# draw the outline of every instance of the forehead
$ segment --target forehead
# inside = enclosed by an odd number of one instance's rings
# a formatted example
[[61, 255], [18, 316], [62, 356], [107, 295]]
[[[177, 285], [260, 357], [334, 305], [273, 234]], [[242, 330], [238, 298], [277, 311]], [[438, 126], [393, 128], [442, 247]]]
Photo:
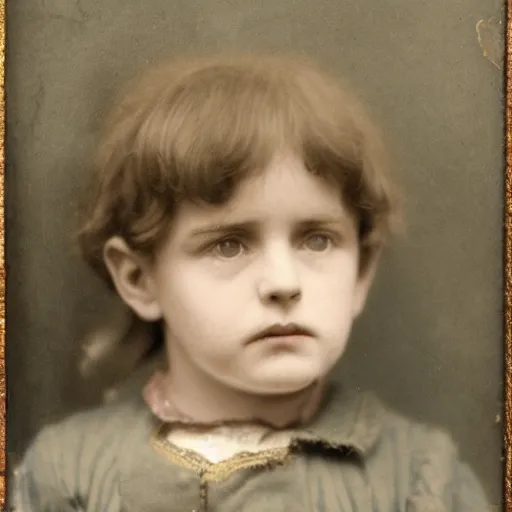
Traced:
[[349, 221], [353, 218], [343, 203], [341, 191], [336, 185], [308, 172], [300, 160], [290, 157], [282, 157], [276, 159], [269, 167], [260, 172], [255, 173], [240, 183], [229, 200], [221, 205], [199, 205], [188, 202], [182, 204], [175, 219], [174, 230], [186, 231], [204, 223], [219, 224], [238, 222], [261, 222], [279, 220], [286, 221], [324, 219]]

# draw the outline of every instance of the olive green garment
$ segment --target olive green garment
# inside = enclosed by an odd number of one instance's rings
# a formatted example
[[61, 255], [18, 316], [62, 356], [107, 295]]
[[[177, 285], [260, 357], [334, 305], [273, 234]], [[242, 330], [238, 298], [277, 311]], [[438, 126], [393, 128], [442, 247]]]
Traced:
[[327, 394], [320, 412], [314, 421], [294, 434], [290, 449], [276, 449], [256, 454], [242, 454], [224, 462], [212, 464], [196, 454], [175, 447], [166, 440], [167, 425], [159, 424], [141, 399], [134, 399], [76, 415], [41, 432], [28, 450], [21, 468], [17, 488], [19, 510], [26, 512], [66, 512], [70, 511], [105, 512], [348, 512], [484, 512], [489, 509], [480, 485], [467, 465], [459, 460], [456, 449], [449, 436], [442, 432], [408, 420], [389, 410], [371, 394], [354, 392], [333, 386]]

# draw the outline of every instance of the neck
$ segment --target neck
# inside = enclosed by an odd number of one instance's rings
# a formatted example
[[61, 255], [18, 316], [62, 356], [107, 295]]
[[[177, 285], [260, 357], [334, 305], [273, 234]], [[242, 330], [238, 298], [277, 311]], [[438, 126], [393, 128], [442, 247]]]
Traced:
[[[223, 422], [253, 422], [266, 424], [274, 428], [284, 428], [297, 424], [307, 422], [316, 412], [322, 397], [323, 383], [316, 383], [301, 391], [289, 394], [271, 395], [263, 395], [253, 394], [231, 388], [213, 379], [194, 368], [181, 358], [169, 357], [170, 362], [168, 371], [155, 380], [153, 387], [158, 389], [153, 395], [160, 395], [156, 400], [165, 403], [164, 411], [160, 408], [158, 412], [152, 407], [153, 411], [165, 421], [179, 421], [200, 424], [217, 424]], [[154, 403], [154, 398], [147, 401]]]

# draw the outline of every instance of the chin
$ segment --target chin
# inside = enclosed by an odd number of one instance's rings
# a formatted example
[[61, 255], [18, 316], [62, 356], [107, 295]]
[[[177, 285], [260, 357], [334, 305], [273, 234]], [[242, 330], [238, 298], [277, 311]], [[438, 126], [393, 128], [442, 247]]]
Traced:
[[245, 387], [245, 391], [254, 394], [269, 396], [273, 396], [295, 394], [299, 393], [308, 389], [316, 382], [319, 380], [320, 376], [317, 375], [313, 376], [304, 376], [304, 378], [289, 379], [276, 378], [263, 383], [259, 382], [256, 384], [249, 385]]

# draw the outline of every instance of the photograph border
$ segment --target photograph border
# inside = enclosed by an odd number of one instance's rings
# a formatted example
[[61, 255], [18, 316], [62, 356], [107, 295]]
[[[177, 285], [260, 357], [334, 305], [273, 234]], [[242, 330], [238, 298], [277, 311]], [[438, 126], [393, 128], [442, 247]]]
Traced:
[[505, 188], [505, 231], [504, 235], [505, 253], [505, 359], [504, 371], [505, 393], [504, 416], [505, 420], [504, 451], [505, 464], [504, 477], [505, 508], [506, 512], [512, 512], [512, 0], [508, 0], [506, 16], [505, 67], [506, 71], [505, 78], [506, 104], [506, 165]]
[[[504, 416], [504, 447], [503, 451], [504, 471], [504, 498], [505, 512], [512, 512], [512, 0], [507, 0], [506, 7], [505, 74], [505, 94], [506, 105], [505, 119], [506, 137], [505, 141], [506, 159], [505, 186], [505, 206], [504, 257], [505, 261], [504, 298], [505, 335], [504, 382], [505, 391]], [[5, 310], [6, 302], [5, 234], [5, 210], [4, 206], [5, 166], [5, 71], [6, 49], [6, 0], [0, 0], [0, 511], [5, 510], [6, 494], [6, 375], [5, 352], [6, 320]]]
[[5, 257], [5, 229], [4, 206], [5, 162], [5, 66], [6, 44], [6, 13], [5, 0], [0, 0], [0, 509], [4, 511], [6, 498], [6, 378], [5, 355], [5, 335], [6, 331], [5, 320], [5, 300], [6, 280]]

